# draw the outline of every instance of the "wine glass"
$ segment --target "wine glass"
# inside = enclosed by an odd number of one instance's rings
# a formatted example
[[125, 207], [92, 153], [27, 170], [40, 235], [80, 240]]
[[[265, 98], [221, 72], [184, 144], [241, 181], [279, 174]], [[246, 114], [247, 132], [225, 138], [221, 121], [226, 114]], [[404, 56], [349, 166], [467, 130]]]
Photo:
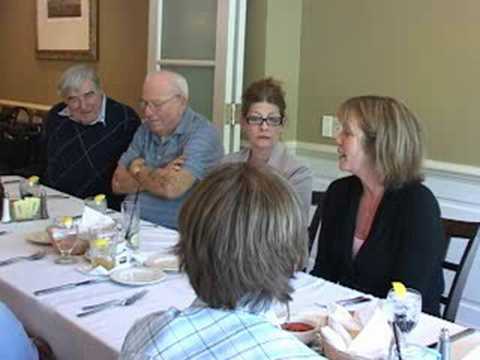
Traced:
[[422, 307], [422, 296], [420, 292], [411, 288], [406, 288], [405, 293], [399, 293], [392, 289], [388, 292], [386, 300], [386, 306], [388, 310], [390, 321], [396, 325], [400, 331], [401, 336], [399, 340], [399, 346], [407, 351], [408, 351], [409, 344], [406, 340], [407, 336], [415, 327], [418, 323]]
[[69, 264], [76, 263], [77, 259], [72, 256], [72, 252], [76, 245], [79, 240], [78, 235], [78, 225], [74, 225], [68, 228], [66, 227], [53, 227], [50, 229], [51, 237], [60, 253], [60, 257], [55, 260], [55, 263], [60, 264]]

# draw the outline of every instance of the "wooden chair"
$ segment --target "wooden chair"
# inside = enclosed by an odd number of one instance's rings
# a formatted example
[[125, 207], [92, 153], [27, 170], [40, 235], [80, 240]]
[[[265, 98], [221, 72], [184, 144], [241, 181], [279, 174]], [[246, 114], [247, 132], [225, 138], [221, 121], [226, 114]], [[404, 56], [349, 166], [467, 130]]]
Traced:
[[313, 217], [308, 228], [309, 244], [309, 253], [311, 250], [320, 225], [323, 213], [323, 202], [325, 195], [325, 191], [312, 191], [312, 198], [311, 205], [316, 207]]
[[445, 258], [442, 265], [443, 269], [454, 273], [453, 280], [446, 296], [442, 295], [441, 302], [444, 306], [442, 317], [447, 320], [454, 322], [468, 275], [472, 266], [473, 262], [479, 242], [476, 237], [480, 224], [480, 222], [469, 222], [458, 220], [446, 219], [442, 219], [443, 224], [446, 237], [446, 250], [448, 250], [451, 238], [456, 238], [463, 239], [466, 243], [459, 262], [456, 263], [449, 261]]

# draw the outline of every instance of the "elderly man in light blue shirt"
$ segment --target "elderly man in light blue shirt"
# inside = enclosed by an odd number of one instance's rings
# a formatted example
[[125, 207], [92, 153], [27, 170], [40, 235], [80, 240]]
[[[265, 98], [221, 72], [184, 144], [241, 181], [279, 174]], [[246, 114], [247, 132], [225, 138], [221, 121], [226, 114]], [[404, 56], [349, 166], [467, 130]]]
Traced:
[[113, 191], [120, 194], [134, 194], [139, 191], [140, 218], [171, 228], [177, 229], [177, 214], [181, 205], [195, 182], [204, 178], [208, 171], [218, 163], [223, 155], [223, 148], [218, 131], [205, 117], [193, 111], [188, 105], [188, 85], [185, 79], [179, 74], [167, 71], [159, 71], [147, 75], [144, 83], [141, 104], [144, 115], [144, 122], [138, 129], [128, 149], [120, 159], [112, 181]]

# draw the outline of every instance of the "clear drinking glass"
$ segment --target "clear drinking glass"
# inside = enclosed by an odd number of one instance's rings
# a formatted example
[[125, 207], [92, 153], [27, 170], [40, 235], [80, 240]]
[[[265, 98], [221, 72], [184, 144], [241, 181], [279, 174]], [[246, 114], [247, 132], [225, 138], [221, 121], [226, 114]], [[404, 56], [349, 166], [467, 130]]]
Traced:
[[138, 250], [140, 246], [140, 238], [139, 234], [140, 230], [140, 209], [137, 197], [135, 202], [135, 198], [128, 198], [123, 201], [121, 205], [122, 221], [122, 237], [127, 241], [128, 247], [134, 250]]
[[84, 201], [85, 206], [87, 206], [104, 214], [106, 213], [107, 209], [107, 203], [105, 195], [101, 194], [98, 195], [86, 198]]
[[77, 259], [71, 255], [74, 248], [79, 241], [78, 236], [78, 225], [74, 225], [70, 227], [51, 227], [49, 231], [52, 239], [60, 253], [60, 257], [55, 260], [55, 263], [60, 264], [69, 264], [76, 263]]
[[[422, 307], [422, 296], [420, 292], [411, 288], [407, 288], [405, 294], [399, 294], [392, 289], [388, 292], [385, 305], [386, 306], [390, 321], [395, 323], [400, 331], [400, 337], [398, 340], [401, 349], [407, 352], [410, 345], [407, 341], [407, 336], [415, 327], [418, 323]], [[392, 344], [392, 350], [395, 351], [396, 345]]]
[[111, 270], [116, 264], [115, 260], [117, 245], [119, 241], [119, 234], [117, 230], [113, 228], [109, 229], [92, 229], [90, 232], [90, 248], [89, 252], [92, 268], [99, 266], [101, 266], [107, 270]]

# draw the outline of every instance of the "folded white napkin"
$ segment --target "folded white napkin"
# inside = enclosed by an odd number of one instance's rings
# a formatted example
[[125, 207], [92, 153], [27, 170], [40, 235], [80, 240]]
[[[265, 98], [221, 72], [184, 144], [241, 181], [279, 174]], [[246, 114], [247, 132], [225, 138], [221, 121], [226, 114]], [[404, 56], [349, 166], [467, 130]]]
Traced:
[[85, 206], [79, 225], [79, 232], [81, 233], [86, 232], [90, 229], [95, 228], [105, 228], [114, 225], [114, 220], [110, 217], [102, 213], [87, 206]]
[[476, 360], [480, 359], [480, 346], [477, 346], [468, 352], [466, 356], [461, 359], [463, 360]]
[[369, 304], [358, 309], [353, 315], [344, 308], [336, 304], [329, 309], [328, 320], [328, 325], [320, 329], [322, 337], [333, 347], [337, 350], [344, 352], [353, 356], [372, 359], [387, 357], [389, 348], [392, 338], [392, 330], [388, 323], [387, 317], [382, 309], [375, 300]]

